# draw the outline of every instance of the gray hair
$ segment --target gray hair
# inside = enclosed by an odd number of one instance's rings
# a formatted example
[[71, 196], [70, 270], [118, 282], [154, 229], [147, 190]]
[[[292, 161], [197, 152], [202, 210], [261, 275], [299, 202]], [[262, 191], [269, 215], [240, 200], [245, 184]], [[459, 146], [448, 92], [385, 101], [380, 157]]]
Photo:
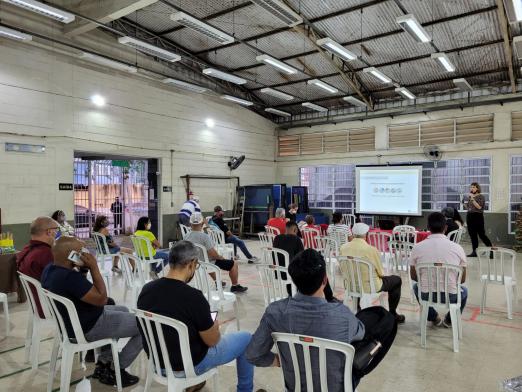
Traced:
[[59, 226], [57, 222], [53, 219], [51, 217], [45, 216], [40, 216], [33, 220], [30, 226], [30, 234], [33, 235], [38, 235], [42, 234], [47, 230], [48, 230], [52, 227], [57, 227]]
[[277, 208], [275, 212], [275, 217], [280, 218], [284, 218], [285, 216], [285, 209], [283, 208]]
[[188, 241], [183, 240], [176, 243], [172, 248], [169, 255], [169, 263], [171, 267], [176, 268], [182, 268], [184, 267], [194, 260], [197, 260], [199, 257], [199, 252], [197, 247], [192, 243]]
[[364, 233], [366, 234], [358, 235], [353, 234], [354, 238], [359, 238], [363, 239], [366, 238], [366, 237], [368, 233]]

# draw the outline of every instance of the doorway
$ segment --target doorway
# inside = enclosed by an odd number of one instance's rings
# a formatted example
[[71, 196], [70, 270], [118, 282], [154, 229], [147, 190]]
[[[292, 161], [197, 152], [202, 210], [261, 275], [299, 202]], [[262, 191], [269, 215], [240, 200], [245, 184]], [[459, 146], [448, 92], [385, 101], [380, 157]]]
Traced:
[[135, 231], [138, 219], [142, 216], [149, 216], [154, 227], [158, 227], [157, 159], [127, 159], [123, 157], [91, 156], [81, 153], [75, 153], [74, 164], [74, 223], [75, 233], [78, 238], [89, 238], [92, 232], [96, 217], [103, 215], [109, 219], [109, 232], [114, 235], [131, 234]]

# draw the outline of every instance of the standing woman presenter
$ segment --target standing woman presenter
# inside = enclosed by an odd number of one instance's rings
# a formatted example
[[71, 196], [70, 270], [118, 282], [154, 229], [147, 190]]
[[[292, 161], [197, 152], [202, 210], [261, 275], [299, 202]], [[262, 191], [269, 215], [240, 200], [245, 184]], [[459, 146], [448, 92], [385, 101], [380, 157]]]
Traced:
[[477, 257], [476, 250], [478, 247], [478, 236], [487, 247], [491, 247], [492, 243], [486, 235], [484, 224], [484, 215], [485, 199], [481, 192], [480, 184], [473, 182], [470, 186], [470, 194], [468, 195], [468, 199], [466, 203], [467, 214], [466, 218], [467, 226], [472, 245], [472, 253], [467, 256], [470, 257]]

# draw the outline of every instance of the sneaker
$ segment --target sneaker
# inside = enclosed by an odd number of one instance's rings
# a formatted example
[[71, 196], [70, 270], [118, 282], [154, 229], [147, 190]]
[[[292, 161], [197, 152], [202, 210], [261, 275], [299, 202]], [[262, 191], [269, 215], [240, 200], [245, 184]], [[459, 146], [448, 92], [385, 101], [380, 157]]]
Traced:
[[249, 262], [247, 263], [252, 264], [257, 263], [261, 260], [257, 257], [255, 256], [253, 257], [247, 261]]
[[445, 328], [452, 328], [451, 318], [448, 316], [446, 316], [443, 321], [442, 323]]
[[436, 320], [432, 322], [433, 326], [438, 327], [442, 326], [443, 322], [443, 320], [439, 317], [441, 316], [437, 316]]
[[88, 350], [85, 356], [85, 362], [90, 363], [94, 363], [95, 361], [95, 357], [94, 350], [92, 349], [90, 350]]
[[[124, 369], [120, 369], [121, 380], [122, 388], [125, 388], [137, 384], [139, 381], [139, 377], [131, 375]], [[99, 381], [103, 384], [107, 385], [116, 386], [116, 376], [114, 370], [110, 369], [105, 375], [99, 378]]]
[[195, 392], [199, 391], [205, 386], [206, 382], [207, 381], [203, 381], [202, 383], [196, 385], [185, 389], [185, 392]]
[[405, 316], [400, 314], [395, 314], [395, 319], [397, 323], [397, 324], [401, 324], [405, 323]]
[[467, 257], [477, 257], [476, 251], [475, 253], [473, 250], [473, 252], [467, 255]]
[[91, 376], [91, 378], [96, 379], [100, 379], [107, 376], [107, 373], [110, 372], [110, 364], [108, 363], [103, 363], [99, 361], [98, 361], [95, 368], [94, 372]]
[[246, 287], [240, 285], [240, 284], [236, 284], [238, 285], [231, 286], [230, 291], [233, 292], [242, 293], [247, 291], [249, 289]]

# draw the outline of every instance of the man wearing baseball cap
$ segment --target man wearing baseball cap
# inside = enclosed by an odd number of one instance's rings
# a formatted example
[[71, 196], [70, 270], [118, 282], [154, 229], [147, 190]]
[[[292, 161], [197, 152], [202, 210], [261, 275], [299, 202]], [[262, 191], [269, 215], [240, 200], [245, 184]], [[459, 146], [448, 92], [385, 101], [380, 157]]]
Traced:
[[[402, 281], [399, 276], [385, 276], [381, 262], [380, 251], [367, 242], [367, 235], [370, 228], [367, 224], [361, 223], [357, 223], [352, 227], [352, 231], [354, 238], [352, 241], [341, 246], [340, 251], [341, 256], [358, 257], [370, 262], [374, 267], [375, 288], [379, 288], [378, 292], [388, 292], [389, 311], [394, 315], [398, 323], [405, 323], [405, 315], [397, 314], [397, 308], [400, 300]], [[370, 292], [370, 284], [368, 271], [364, 267], [361, 271], [363, 285], [365, 292]], [[342, 274], [345, 279], [350, 279], [350, 276], [346, 259], [339, 262]]]
[[[190, 222], [192, 231], [187, 235], [186, 240], [196, 244], [202, 245], [206, 248], [209, 260], [213, 261], [215, 265], [221, 269], [229, 272], [229, 276], [231, 280], [231, 292], [241, 293], [247, 291], [248, 287], [241, 286], [238, 282], [238, 263], [234, 260], [229, 260], [225, 259], [216, 251], [214, 242], [210, 236], [203, 231], [203, 227], [205, 220], [200, 212], [194, 212], [190, 218]], [[200, 255], [200, 260], [204, 260], [204, 255]]]

